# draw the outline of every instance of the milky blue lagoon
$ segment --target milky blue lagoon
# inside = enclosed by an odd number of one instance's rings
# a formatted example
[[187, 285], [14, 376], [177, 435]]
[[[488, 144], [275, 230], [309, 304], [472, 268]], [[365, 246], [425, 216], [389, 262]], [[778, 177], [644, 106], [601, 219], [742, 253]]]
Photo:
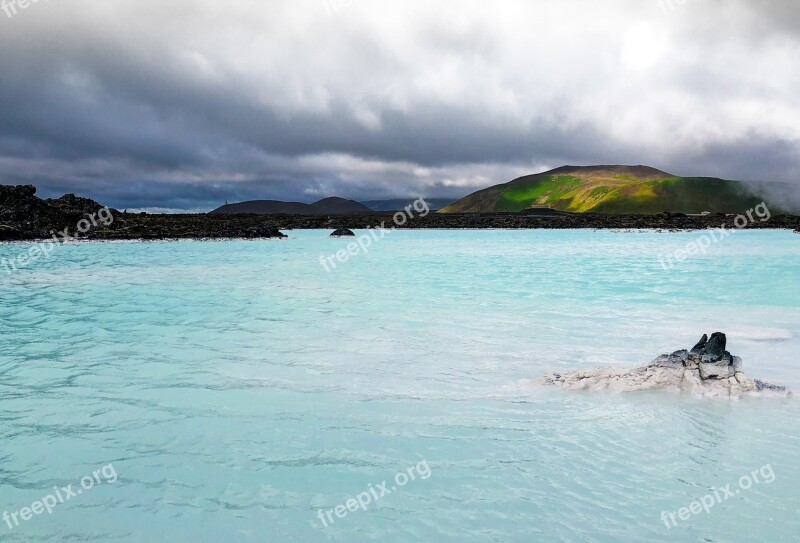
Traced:
[[[553, 231], [398, 231], [327, 274], [318, 260], [350, 243], [326, 238], [329, 231], [293, 231], [288, 241], [82, 244], [63, 247], [12, 276], [0, 269], [0, 512], [14, 513], [110, 464], [118, 475], [11, 529], [0, 520], [0, 542], [192, 542], [345, 541], [640, 542], [797, 542], [800, 531], [800, 402], [796, 400], [709, 401], [658, 393], [611, 396], [542, 389], [534, 381], [547, 370], [646, 363], [660, 353], [691, 347], [704, 332], [727, 331], [730, 351], [743, 357], [748, 375], [800, 389], [800, 237], [790, 232], [740, 232], [666, 271], [657, 260], [696, 239], [697, 233]], [[319, 516], [382, 483], [423, 462], [431, 471], [371, 504], [324, 527]], [[730, 483], [738, 493], [668, 530], [661, 518]], [[768, 464], [775, 476], [741, 490], [739, 479]], [[0, 259], [18, 255], [26, 245], [0, 245]]]

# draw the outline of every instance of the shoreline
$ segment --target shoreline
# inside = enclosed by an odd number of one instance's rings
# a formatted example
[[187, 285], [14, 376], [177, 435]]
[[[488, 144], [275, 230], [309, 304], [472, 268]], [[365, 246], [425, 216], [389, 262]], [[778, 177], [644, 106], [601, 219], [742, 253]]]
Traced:
[[[113, 211], [113, 222], [108, 225], [99, 225], [84, 234], [80, 241], [97, 241], [240, 240], [273, 239], [286, 232], [297, 230], [335, 230], [341, 228], [356, 230], [378, 229], [382, 224], [388, 230], [577, 230], [650, 231], [667, 233], [718, 230], [786, 230], [800, 233], [800, 215], [775, 215], [766, 220], [750, 222], [741, 228], [734, 225], [735, 215], [714, 214], [705, 216], [694, 216], [672, 213], [645, 215], [564, 214], [549, 216], [531, 215], [520, 213], [438, 214], [410, 218], [404, 226], [394, 224], [392, 212], [357, 215], [239, 215], [183, 214], [166, 215], [136, 214]], [[74, 226], [77, 217], [44, 220], [29, 230], [13, 229], [4, 231], [1, 242], [35, 242], [50, 239], [53, 232]]]
[[[606, 232], [619, 234], [630, 233], [682, 234], [710, 231], [715, 227], [699, 228], [672, 229], [658, 228], [590, 228], [586, 227], [564, 228], [521, 228], [491, 227], [473, 228], [469, 227], [457, 228], [447, 227], [433, 228], [429, 227], [417, 228], [411, 228], [403, 227], [396, 230], [453, 232], [466, 231], [502, 231], [513, 232], [543, 230], [558, 232], [574, 231]], [[105, 244], [124, 243], [194, 243], [205, 242], [222, 243], [226, 242], [291, 241], [290, 234], [287, 238], [265, 237], [153, 237], [149, 238], [133, 237], [89, 237], [82, 239], [74, 239], [61, 245]], [[34, 244], [52, 241], [52, 238], [27, 238], [21, 239], [0, 241], [0, 247], [7, 246]], [[284, 233], [288, 232], [299, 231], [305, 232], [318, 231], [324, 234], [322, 238], [329, 238], [332, 228], [289, 228], [281, 229]], [[771, 227], [737, 229], [748, 231], [787, 232], [800, 233], [789, 228]], [[369, 231], [369, 228], [354, 228], [354, 230]]]

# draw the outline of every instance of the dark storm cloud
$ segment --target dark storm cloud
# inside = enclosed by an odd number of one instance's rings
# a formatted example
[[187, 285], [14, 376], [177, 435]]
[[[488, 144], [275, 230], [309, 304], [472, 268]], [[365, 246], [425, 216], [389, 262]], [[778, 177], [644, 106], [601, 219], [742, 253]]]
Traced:
[[[800, 112], [795, 100], [800, 84], [790, 73], [798, 51], [796, 6], [789, 2], [719, 2], [688, 0], [668, 11], [653, 3], [622, 0], [600, 3], [578, 0], [545, 7], [514, 0], [487, 5], [483, 2], [396, 2], [355, 0], [341, 4], [300, 0], [260, 2], [245, 0], [223, 4], [206, 0], [136, 1], [62, 0], [35, 4], [8, 19], [0, 12], [0, 179], [5, 183], [34, 183], [48, 196], [64, 192], [83, 193], [120, 208], [210, 209], [227, 200], [274, 198], [310, 201], [332, 194], [361, 199], [416, 195], [456, 197], [515, 176], [565, 164], [646, 163], [675, 173], [793, 181], [798, 169]], [[729, 23], [721, 34], [719, 16]]]
[[753, 13], [760, 14], [765, 20], [765, 30], [768, 32], [778, 30], [787, 32], [796, 36], [800, 34], [800, 3], [793, 0], [754, 0], [750, 6]]

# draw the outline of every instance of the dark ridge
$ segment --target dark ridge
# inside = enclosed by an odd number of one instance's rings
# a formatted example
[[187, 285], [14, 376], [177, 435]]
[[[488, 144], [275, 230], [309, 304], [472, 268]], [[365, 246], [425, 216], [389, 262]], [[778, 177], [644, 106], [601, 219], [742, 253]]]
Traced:
[[544, 173], [540, 175], [562, 174], [580, 172], [585, 173], [606, 172], [605, 171], [614, 173], [631, 175], [642, 178], [653, 177], [661, 178], [670, 177], [677, 177], [674, 175], [646, 165], [637, 165], [633, 166], [627, 165], [606, 165], [584, 166], [574, 166], [566, 165]]
[[335, 197], [331, 197], [319, 201], [313, 204], [307, 204], [296, 202], [286, 202], [270, 200], [251, 201], [225, 205], [211, 212], [211, 214], [226, 214], [230, 215], [243, 214], [270, 215], [316, 215], [349, 214], [370, 213], [372, 210], [358, 202]]
[[352, 200], [348, 200], [336, 197], [332, 197], [318, 201], [310, 206], [313, 212], [320, 214], [343, 214], [370, 213], [372, 210], [360, 203]]

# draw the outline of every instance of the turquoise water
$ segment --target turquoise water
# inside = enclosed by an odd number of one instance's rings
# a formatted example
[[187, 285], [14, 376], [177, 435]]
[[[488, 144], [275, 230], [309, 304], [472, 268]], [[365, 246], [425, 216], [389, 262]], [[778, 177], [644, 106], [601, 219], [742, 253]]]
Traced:
[[[0, 541], [196, 542], [369, 541], [619, 542], [623, 541], [798, 542], [800, 497], [800, 408], [795, 400], [704, 401], [655, 393], [614, 396], [566, 393], [539, 388], [534, 381], [547, 370], [647, 362], [658, 354], [693, 345], [703, 332], [727, 331], [730, 350], [744, 358], [747, 374], [800, 389], [800, 237], [789, 232], [741, 232], [667, 271], [658, 264], [658, 256], [684, 246], [698, 235], [569, 231], [399, 231], [326, 274], [318, 259], [348, 245], [320, 231], [295, 231], [287, 241], [81, 244], [63, 247], [12, 276], [0, 270], [0, 510], [13, 513], [109, 464], [119, 476], [11, 529], [0, 520]], [[775, 472], [772, 483], [763, 482], [668, 530], [660, 517], [767, 465]], [[423, 462], [431, 472], [324, 528], [319, 515], [374, 487]], [[0, 258], [13, 257], [28, 246], [0, 244]]]

